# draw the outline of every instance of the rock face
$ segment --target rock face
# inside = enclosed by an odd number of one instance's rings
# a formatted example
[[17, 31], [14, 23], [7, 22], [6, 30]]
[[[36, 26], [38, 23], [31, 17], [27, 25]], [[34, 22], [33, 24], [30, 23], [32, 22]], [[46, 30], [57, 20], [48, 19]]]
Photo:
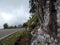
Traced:
[[40, 27], [38, 30], [33, 36], [31, 43], [31, 45], [60, 45], [60, 43], [56, 38], [55, 40], [52, 36], [51, 38], [50, 35], [43, 31], [42, 30]]
[[[60, 4], [60, 0], [55, 0], [57, 1], [53, 0], [47, 0], [45, 7], [47, 7], [43, 9], [45, 10], [43, 10], [45, 14], [44, 13], [44, 17], [43, 16], [41, 16], [42, 15], [41, 11], [42, 11], [40, 7], [39, 6], [40, 11], [39, 9], [40, 17], [42, 18], [42, 17], [45, 19], [41, 21], [41, 25], [37, 32], [34, 33], [31, 41], [31, 45], [60, 45], [60, 44], [59, 40], [55, 39], [55, 38], [44, 31], [43, 30], [43, 29], [51, 32], [52, 34], [58, 36], [56, 37], [60, 37], [60, 32], [59, 31], [60, 29], [57, 29], [60, 28]], [[42, 0], [39, 1], [41, 2]], [[53, 2], [54, 1], [56, 2]], [[42, 23], [42, 21], [43, 21], [43, 22]], [[57, 26], [57, 24], [58, 24], [58, 25]], [[42, 27], [42, 28], [41, 29], [41, 27]], [[58, 27], [58, 26], [59, 26], [59, 27]]]

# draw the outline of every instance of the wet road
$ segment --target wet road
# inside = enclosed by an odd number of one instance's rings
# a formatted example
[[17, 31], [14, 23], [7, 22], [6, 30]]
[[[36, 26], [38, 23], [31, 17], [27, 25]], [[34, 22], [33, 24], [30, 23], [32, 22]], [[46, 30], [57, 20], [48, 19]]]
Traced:
[[23, 30], [23, 28], [19, 29], [1, 29], [0, 32], [0, 40], [16, 32], [19, 31]]

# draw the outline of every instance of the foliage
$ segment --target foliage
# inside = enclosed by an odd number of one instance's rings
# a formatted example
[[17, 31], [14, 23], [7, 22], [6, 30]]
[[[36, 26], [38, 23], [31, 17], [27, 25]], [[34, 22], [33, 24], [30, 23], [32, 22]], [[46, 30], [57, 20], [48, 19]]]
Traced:
[[3, 25], [4, 29], [10, 29], [17, 28], [16, 24], [15, 26], [10, 26], [6, 23]]
[[30, 13], [32, 13], [32, 15], [29, 21], [28, 20], [28, 25], [30, 29], [31, 30], [35, 28], [38, 22], [37, 23], [38, 18], [38, 14], [37, 5], [37, 0], [29, 0], [30, 8]]
[[29, 0], [30, 6], [30, 13], [32, 13], [36, 12], [36, 7], [37, 9], [36, 3], [35, 5], [36, 0]]
[[5, 30], [6, 29], [9, 27], [7, 23], [6, 22], [3, 26]]
[[16, 24], [15, 26], [9, 26], [9, 29], [17, 28]]
[[17, 28], [16, 24], [14, 27], [15, 28]]
[[23, 24], [23, 27], [27, 27], [28, 26], [27, 22]]
[[36, 21], [37, 17], [37, 15], [32, 15], [32, 17], [29, 21], [29, 25], [30, 25], [34, 22]]

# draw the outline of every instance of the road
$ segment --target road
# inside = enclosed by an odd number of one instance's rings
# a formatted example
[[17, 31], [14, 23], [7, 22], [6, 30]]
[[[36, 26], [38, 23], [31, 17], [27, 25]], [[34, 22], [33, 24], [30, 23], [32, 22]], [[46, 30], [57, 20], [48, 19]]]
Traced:
[[23, 28], [19, 29], [1, 29], [0, 32], [0, 40], [16, 32], [19, 31], [23, 30]]

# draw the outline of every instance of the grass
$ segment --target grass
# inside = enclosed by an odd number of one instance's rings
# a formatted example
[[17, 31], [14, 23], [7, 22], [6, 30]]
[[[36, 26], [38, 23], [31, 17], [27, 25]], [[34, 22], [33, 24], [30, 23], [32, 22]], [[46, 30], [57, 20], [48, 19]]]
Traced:
[[38, 17], [37, 13], [37, 12], [33, 14], [32, 17], [32, 19], [31, 17], [28, 23], [28, 26], [34, 25], [32, 24], [35, 23], [38, 18], [37, 15]]
[[36, 17], [38, 16], [34, 15], [33, 15], [29, 22], [29, 24], [30, 24], [35, 21], [36, 21]]
[[16, 33], [0, 41], [0, 45], [13, 45], [13, 44], [19, 37], [23, 35], [24, 36], [26, 37], [26, 40], [28, 40], [28, 31], [27, 30], [23, 30], [23, 31], [16, 32]]

